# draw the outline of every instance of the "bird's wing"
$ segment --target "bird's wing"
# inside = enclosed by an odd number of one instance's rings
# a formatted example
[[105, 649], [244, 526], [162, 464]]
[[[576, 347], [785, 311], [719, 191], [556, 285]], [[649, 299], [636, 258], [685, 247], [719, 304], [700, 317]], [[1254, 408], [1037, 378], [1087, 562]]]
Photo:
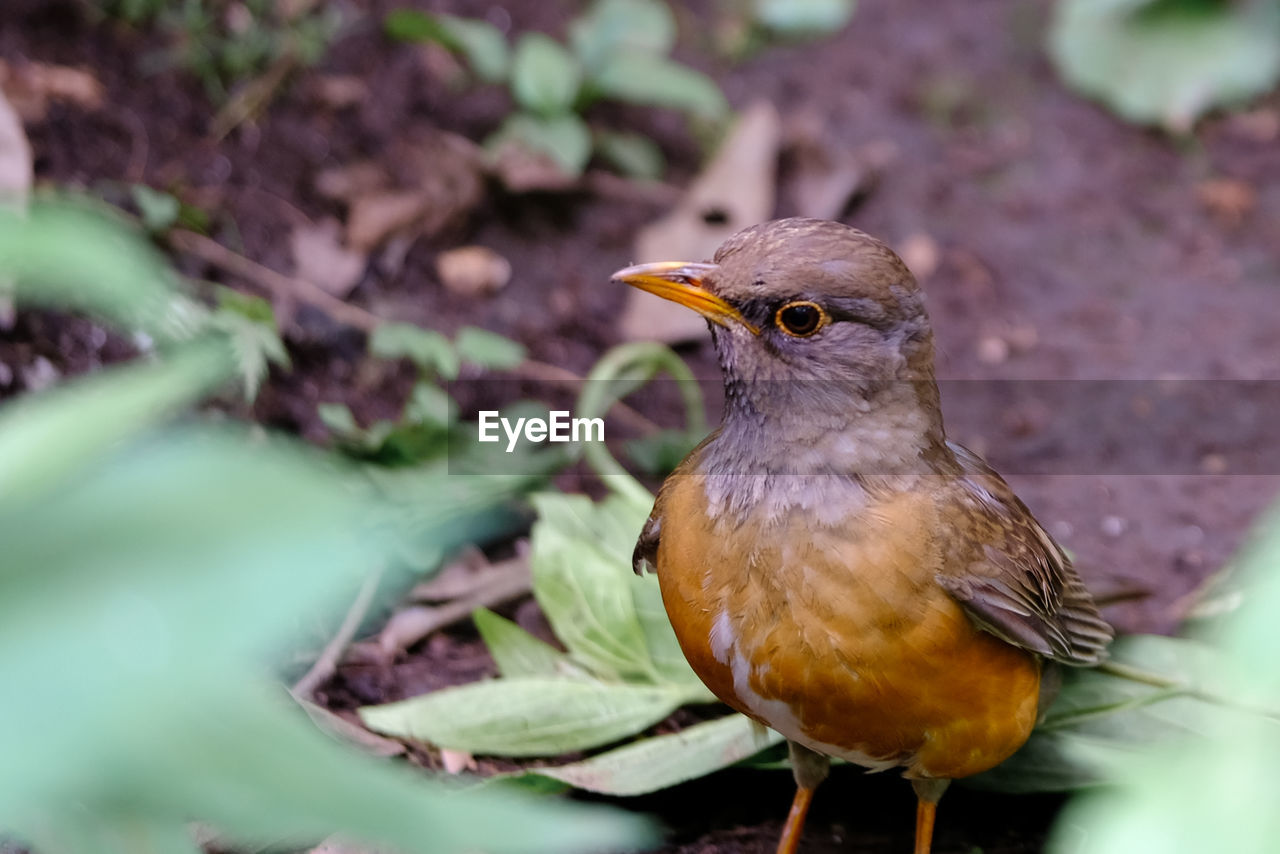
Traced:
[[1103, 662], [1114, 631], [1106, 624], [1068, 557], [1031, 514], [1003, 479], [978, 456], [959, 445], [950, 445], [963, 471], [955, 498], [944, 509], [951, 530], [968, 534], [955, 539], [954, 553], [943, 556], [946, 569], [937, 579], [979, 626], [1006, 641], [1067, 665], [1086, 666]]
[[660, 492], [653, 509], [643, 527], [633, 551], [632, 560], [632, 567], [637, 575], [642, 575], [647, 571], [654, 571], [656, 567], [662, 520], [662, 496]]

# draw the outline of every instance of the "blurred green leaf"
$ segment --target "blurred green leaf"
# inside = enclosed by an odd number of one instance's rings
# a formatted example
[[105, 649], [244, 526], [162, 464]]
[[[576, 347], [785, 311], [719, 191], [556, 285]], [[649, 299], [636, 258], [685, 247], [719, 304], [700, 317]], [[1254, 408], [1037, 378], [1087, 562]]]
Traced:
[[244, 396], [247, 401], [253, 401], [271, 365], [286, 367], [290, 364], [288, 353], [276, 327], [273, 318], [267, 322], [251, 319], [238, 311], [222, 309], [214, 313], [210, 319], [210, 327], [224, 333], [233, 355], [242, 386]]
[[676, 22], [667, 4], [658, 0], [597, 0], [586, 13], [571, 22], [569, 30], [571, 47], [589, 73], [593, 74], [605, 64], [611, 54], [623, 49], [633, 49], [658, 54], [668, 54], [676, 42]]
[[784, 36], [806, 36], [838, 32], [845, 27], [852, 17], [856, 5], [855, 0], [754, 0], [754, 14], [757, 21], [767, 29]]
[[501, 335], [473, 326], [464, 326], [458, 331], [454, 342], [458, 353], [462, 360], [484, 368], [498, 370], [514, 368], [527, 358], [527, 351], [520, 343]]
[[641, 105], [671, 108], [711, 120], [718, 120], [728, 115], [728, 104], [715, 82], [702, 73], [662, 56], [631, 50], [615, 53], [590, 82], [596, 95]]
[[1082, 93], [1101, 100], [1122, 117], [1136, 123], [1162, 125], [1173, 132], [1187, 132], [1201, 115], [1217, 106], [1238, 103], [1268, 91], [1280, 80], [1280, 4], [1269, 2], [1218, 2], [1207, 0], [1063, 0], [1055, 5], [1048, 41], [1050, 56], [1068, 84]]
[[558, 116], [571, 110], [578, 95], [582, 80], [582, 70], [577, 59], [565, 50], [560, 44], [544, 34], [531, 32], [522, 35], [516, 44], [511, 67], [511, 90], [518, 104], [526, 110], [545, 117]]
[[412, 423], [433, 425], [445, 428], [456, 419], [456, 408], [452, 400], [444, 390], [431, 382], [419, 381], [414, 385], [404, 410], [404, 418]]
[[660, 148], [651, 140], [641, 135], [632, 133], [598, 132], [595, 135], [595, 148], [600, 157], [624, 176], [642, 180], [657, 180], [661, 178], [665, 168], [665, 160]]
[[485, 21], [442, 14], [433, 14], [411, 9], [397, 9], [389, 13], [384, 20], [384, 29], [391, 38], [401, 41], [435, 42], [463, 55], [476, 75], [486, 82], [495, 83], [505, 79], [509, 65], [509, 53], [506, 39], [498, 28]]
[[455, 347], [443, 334], [411, 324], [401, 323], [381, 323], [371, 334], [368, 345], [370, 353], [379, 358], [388, 359], [406, 358], [414, 362], [421, 370], [433, 372], [446, 380], [452, 380], [457, 378], [460, 365], [459, 356]]
[[666, 475], [674, 469], [702, 439], [705, 431], [695, 434], [685, 430], [662, 430], [648, 436], [628, 441], [626, 445], [627, 454], [635, 464], [645, 473], [656, 475]]
[[550, 677], [519, 677], [484, 681], [447, 689], [385, 705], [360, 708], [361, 721], [375, 731], [475, 753], [508, 756], [545, 756], [602, 746], [660, 721], [682, 704], [682, 691], [672, 686], [637, 685]]
[[632, 796], [645, 794], [704, 776], [749, 758], [769, 747], [783, 742], [783, 737], [775, 731], [760, 726], [744, 716], [735, 714], [691, 726], [677, 733], [653, 736], [571, 764], [531, 769], [528, 774], [549, 777], [588, 791], [619, 796]]
[[154, 250], [125, 227], [88, 208], [65, 203], [32, 205], [27, 217], [0, 210], [0, 277], [17, 281], [16, 296], [19, 303], [86, 312], [115, 324], [124, 331], [141, 331], [156, 339], [169, 340], [191, 337], [206, 322], [207, 312], [199, 305], [176, 294], [173, 277]]
[[317, 405], [317, 414], [320, 420], [331, 432], [340, 436], [351, 435], [360, 432], [361, 428], [351, 410], [345, 403], [323, 402]]
[[590, 158], [592, 143], [590, 129], [578, 115], [568, 114], [546, 118], [531, 113], [517, 112], [508, 116], [499, 129], [485, 144], [492, 151], [501, 151], [507, 144], [515, 144], [527, 151], [547, 157], [568, 177], [575, 177], [581, 174]]
[[1273, 510], [1266, 515], [1239, 565], [1246, 592], [1242, 607], [1224, 619], [1216, 634], [1219, 647], [1211, 674], [1217, 691], [1254, 709], [1218, 707], [1198, 720], [1196, 728], [1204, 737], [1167, 739], [1155, 749], [1136, 754], [1115, 769], [1117, 782], [1102, 795], [1087, 795], [1073, 800], [1054, 828], [1050, 850], [1063, 853], [1078, 849], [1082, 839], [1087, 839], [1088, 851], [1106, 854], [1144, 850], [1188, 854], [1217, 849], [1252, 854], [1274, 851], [1280, 822], [1275, 810], [1262, 806], [1275, 789], [1275, 770], [1280, 759], [1280, 679], [1276, 674], [1274, 651], [1280, 647], [1280, 625], [1275, 618], [1280, 600], [1280, 512]]
[[0, 408], [0, 504], [24, 501], [73, 476], [81, 467], [94, 463], [115, 445], [161, 422], [213, 390], [232, 375], [233, 360], [225, 341], [211, 337], [174, 350], [162, 361], [139, 364], [72, 381], [44, 393], [22, 397]]
[[167, 231], [177, 223], [181, 210], [181, 203], [176, 197], [169, 193], [156, 190], [141, 184], [133, 184], [130, 189], [131, 196], [139, 212], [143, 225], [149, 232], [159, 234]]
[[485, 608], [479, 608], [472, 614], [474, 623], [501, 675], [505, 678], [566, 675], [571, 667], [566, 655], [545, 642], [535, 637], [513, 622], [504, 618]]

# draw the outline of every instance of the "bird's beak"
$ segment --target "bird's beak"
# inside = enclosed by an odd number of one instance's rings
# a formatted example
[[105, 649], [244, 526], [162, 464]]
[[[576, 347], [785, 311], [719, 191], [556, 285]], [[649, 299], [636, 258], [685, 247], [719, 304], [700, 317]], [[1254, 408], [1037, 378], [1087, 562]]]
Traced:
[[737, 323], [756, 335], [760, 332], [759, 328], [747, 321], [737, 309], [705, 288], [703, 283], [707, 276], [718, 269], [716, 264], [689, 262], [656, 262], [628, 267], [613, 274], [612, 279], [654, 294], [692, 309], [713, 322], [727, 327], [730, 321]]

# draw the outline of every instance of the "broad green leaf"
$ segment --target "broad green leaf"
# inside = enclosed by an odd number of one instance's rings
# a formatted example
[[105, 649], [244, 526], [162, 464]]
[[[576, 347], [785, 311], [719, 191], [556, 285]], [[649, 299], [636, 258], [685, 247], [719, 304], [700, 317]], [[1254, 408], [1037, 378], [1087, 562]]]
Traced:
[[32, 205], [27, 217], [0, 210], [0, 279], [15, 280], [18, 305], [30, 304], [90, 313], [127, 331], [141, 331], [159, 340], [189, 338], [204, 325], [207, 313], [202, 307], [176, 294], [173, 277], [160, 260], [160, 256], [128, 229], [92, 210], [65, 203]]
[[514, 144], [529, 152], [547, 157], [568, 177], [576, 177], [582, 173], [591, 155], [592, 140], [589, 128], [579, 116], [569, 113], [548, 118], [525, 112], [517, 112], [508, 116], [498, 131], [485, 142], [490, 151], [501, 151], [505, 146]]
[[538, 518], [531, 535], [531, 563], [535, 596], [559, 639], [566, 645], [574, 659], [604, 678], [658, 681], [661, 675], [648, 653], [645, 631], [640, 622], [633, 592], [635, 577], [628, 566], [630, 550], [618, 528], [617, 516], [624, 513], [634, 517], [633, 543], [645, 516], [637, 507], [613, 495], [596, 506], [589, 498], [548, 493], [534, 497]]
[[607, 162], [625, 176], [642, 180], [656, 180], [661, 178], [665, 168], [665, 160], [659, 147], [651, 140], [641, 135], [631, 133], [597, 132], [595, 139], [596, 152]]
[[676, 22], [667, 4], [658, 0], [597, 0], [586, 13], [570, 23], [570, 44], [589, 74], [595, 74], [607, 61], [609, 56], [621, 49], [632, 49], [658, 54], [668, 54], [675, 44], [676, 34]]
[[158, 191], [142, 184], [135, 184], [130, 189], [131, 197], [139, 211], [143, 225], [151, 233], [162, 233], [167, 231], [177, 223], [181, 212], [181, 203], [176, 197], [169, 193]]
[[506, 39], [498, 28], [486, 21], [443, 14], [433, 14], [411, 9], [398, 9], [389, 13], [384, 21], [384, 29], [391, 38], [402, 41], [435, 42], [463, 55], [475, 74], [485, 82], [496, 83], [505, 79], [509, 64], [509, 52]]
[[458, 332], [454, 341], [457, 351], [462, 360], [484, 368], [499, 370], [513, 368], [519, 365], [527, 356], [527, 351], [520, 343], [501, 335], [473, 326], [464, 326]]
[[1280, 78], [1280, 5], [1273, 2], [1214, 2], [1203, 0], [1063, 0], [1055, 5], [1048, 43], [1051, 58], [1068, 84], [1082, 93], [1101, 100], [1126, 120], [1143, 124], [1158, 124], [1176, 132], [1186, 132], [1202, 114], [1217, 106], [1241, 102], [1270, 90]]
[[538, 768], [527, 773], [552, 778], [584, 790], [618, 796], [631, 796], [649, 793], [710, 774], [750, 757], [769, 747], [783, 742], [783, 737], [775, 731], [763, 728], [744, 716], [737, 714], [695, 725], [677, 733], [655, 736], [567, 765]]
[[232, 376], [233, 358], [225, 341], [209, 337], [170, 352], [162, 361], [137, 364], [78, 379], [40, 394], [24, 396], [0, 408], [0, 507], [9, 502], [23, 501], [54, 486], [104, 455], [115, 445], [168, 418], [217, 387]]
[[414, 362], [421, 370], [433, 372], [446, 380], [456, 379], [459, 371], [459, 356], [453, 344], [442, 333], [405, 323], [383, 323], [373, 330], [368, 343], [370, 353], [379, 358], [388, 359], [406, 358]]
[[754, 12], [756, 20], [767, 29], [784, 36], [803, 36], [833, 33], [842, 29], [849, 23], [856, 6], [855, 0], [754, 0]]
[[362, 431], [352, 411], [345, 403], [323, 402], [317, 405], [317, 414], [320, 420], [331, 432], [340, 436], [350, 436]]
[[522, 35], [516, 45], [511, 66], [511, 90], [518, 104], [528, 111], [544, 116], [558, 116], [571, 110], [577, 98], [582, 81], [582, 71], [577, 59], [551, 38], [541, 33], [530, 32]]
[[472, 615], [476, 627], [501, 675], [508, 678], [536, 676], [565, 676], [571, 666], [566, 655], [528, 632], [513, 622], [504, 618], [485, 608], [478, 608]]
[[632, 50], [615, 53], [591, 81], [594, 92], [601, 97], [649, 106], [672, 108], [707, 119], [717, 120], [727, 116], [728, 104], [720, 90], [713, 80], [702, 73], [665, 57]]
[[676, 688], [548, 677], [527, 677], [490, 680], [439, 691], [390, 704], [360, 708], [361, 721], [376, 732], [432, 743], [442, 747], [490, 755], [515, 756], [546, 756], [601, 746], [630, 735], [665, 718], [681, 704], [681, 692]]

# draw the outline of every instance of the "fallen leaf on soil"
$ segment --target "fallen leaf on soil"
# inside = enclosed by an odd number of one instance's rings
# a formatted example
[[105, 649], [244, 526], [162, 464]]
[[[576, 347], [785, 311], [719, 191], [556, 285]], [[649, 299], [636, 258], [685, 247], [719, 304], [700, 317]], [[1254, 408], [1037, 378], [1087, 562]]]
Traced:
[[350, 250], [366, 254], [396, 235], [434, 235], [463, 221], [484, 198], [484, 159], [478, 147], [463, 137], [434, 129], [419, 129], [392, 144], [384, 166], [362, 162], [322, 173], [317, 180], [317, 190], [328, 197], [346, 200], [349, 204], [346, 243]]
[[36, 122], [45, 118], [49, 102], [54, 100], [70, 103], [87, 110], [96, 110], [103, 105], [104, 87], [90, 72], [72, 67], [35, 62], [13, 63], [0, 59], [0, 87], [18, 114], [26, 121]]
[[509, 282], [512, 272], [511, 264], [506, 258], [493, 250], [482, 246], [465, 246], [440, 253], [436, 263], [437, 272], [445, 288], [464, 296], [486, 296], [498, 292]]
[[306, 700], [298, 700], [299, 704], [319, 729], [376, 756], [387, 757], [403, 754], [407, 748], [400, 742], [380, 736], [349, 720], [321, 706]]
[[858, 196], [865, 194], [871, 187], [880, 173], [897, 154], [896, 147], [888, 141], [880, 141], [854, 148], [841, 143], [839, 137], [826, 127], [821, 117], [810, 112], [787, 117], [785, 124], [787, 138], [784, 146], [781, 194], [796, 215], [825, 219], [838, 219]]
[[514, 142], [498, 146], [491, 164], [491, 171], [506, 189], [514, 193], [523, 193], [535, 191], [559, 191], [569, 189], [577, 183], [578, 177], [566, 171], [564, 167], [548, 154], [531, 150]]
[[366, 160], [324, 170], [317, 174], [314, 186], [318, 193], [327, 198], [342, 201], [349, 201], [357, 197], [386, 189], [391, 183], [391, 178], [376, 161]]
[[24, 207], [33, 182], [33, 161], [32, 152], [20, 117], [3, 92], [0, 92], [0, 205], [8, 207]]
[[440, 752], [442, 765], [447, 773], [455, 775], [468, 770], [475, 771], [478, 767], [476, 762], [471, 752], [442, 748]]
[[[780, 122], [776, 109], [767, 101], [756, 102], [745, 110], [711, 162], [690, 187], [683, 199], [669, 215], [641, 230], [635, 244], [636, 262], [709, 259], [721, 242], [740, 229], [772, 217], [775, 205], [777, 160], [780, 141]], [[630, 291], [621, 324], [623, 338], [630, 340], [656, 338], [670, 343], [700, 339], [707, 335], [705, 322], [695, 313], [646, 292]]]
[[312, 83], [312, 94], [319, 103], [332, 110], [338, 110], [359, 105], [369, 97], [369, 88], [362, 79], [353, 75], [318, 75]]
[[1242, 181], [1230, 178], [1205, 179], [1196, 186], [1197, 195], [1202, 205], [1213, 215], [1229, 226], [1239, 225], [1256, 208], [1257, 194], [1253, 187]]
[[367, 255], [343, 247], [340, 242], [341, 226], [336, 220], [327, 219], [315, 224], [301, 224], [295, 227], [290, 236], [290, 244], [294, 262], [296, 276], [310, 281], [334, 296], [345, 297], [361, 279], [368, 262]]
[[928, 278], [936, 271], [940, 261], [940, 252], [937, 242], [930, 236], [922, 232], [917, 232], [904, 239], [898, 248], [898, 253], [902, 260], [917, 278], [922, 281]]

